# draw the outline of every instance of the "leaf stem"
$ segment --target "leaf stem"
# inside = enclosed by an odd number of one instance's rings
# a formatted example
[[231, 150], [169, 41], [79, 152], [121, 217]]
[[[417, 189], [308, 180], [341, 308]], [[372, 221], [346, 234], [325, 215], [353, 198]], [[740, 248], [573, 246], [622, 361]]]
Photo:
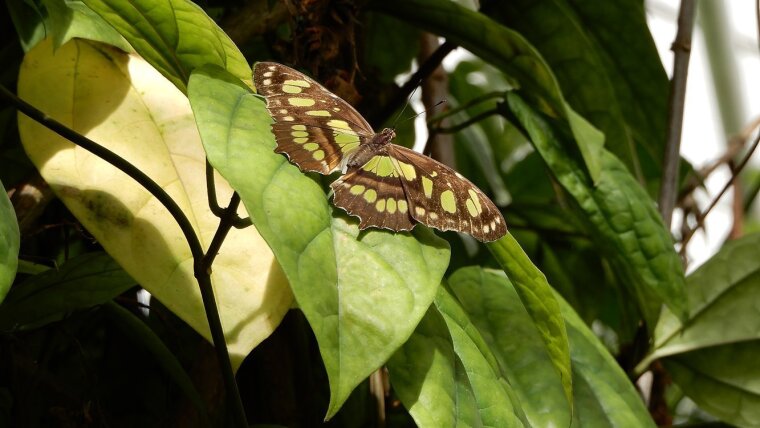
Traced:
[[178, 205], [158, 184], [132, 164], [115, 153], [67, 127], [21, 99], [7, 89], [4, 85], [0, 85], [0, 96], [10, 102], [17, 110], [56, 133], [97, 156], [112, 165], [132, 178], [152, 194], [169, 212], [180, 228], [189, 246], [194, 262], [194, 274], [198, 282], [218, 361], [225, 385], [228, 398], [231, 404], [234, 418], [237, 426], [248, 427], [242, 403], [232, 368], [210, 278], [210, 268], [203, 263], [205, 256], [201, 243], [190, 221]]
[[670, 226], [678, 191], [678, 176], [680, 161], [680, 149], [686, 86], [696, 8], [694, 0], [682, 0], [679, 13], [677, 35], [671, 47], [674, 53], [674, 65], [669, 100], [668, 134], [663, 163], [663, 169], [659, 199], [659, 209], [666, 226]]

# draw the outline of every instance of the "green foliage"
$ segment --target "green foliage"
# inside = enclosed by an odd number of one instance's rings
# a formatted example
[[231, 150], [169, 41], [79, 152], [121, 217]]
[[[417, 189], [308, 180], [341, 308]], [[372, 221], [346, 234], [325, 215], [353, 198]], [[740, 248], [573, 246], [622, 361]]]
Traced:
[[[743, 426], [760, 426], [758, 288], [757, 235], [732, 242], [686, 279], [672, 239], [647, 190], [658, 189], [666, 123], [667, 79], [648, 32], [641, 1], [603, 3], [580, 0], [497, 1], [373, 0], [366, 2], [307, 2], [312, 9], [265, 0], [252, 0], [250, 7], [220, 3], [210, 12], [186, 0], [107, 0], [8, 2], [17, 44], [25, 51], [17, 83], [18, 94], [53, 118], [115, 152], [150, 176], [181, 207], [204, 249], [215, 249], [211, 278], [226, 343], [251, 424], [372, 426], [381, 408], [387, 426], [609, 427], [656, 426], [632, 381], [654, 363], [665, 368], [678, 390], [720, 420]], [[15, 145], [0, 147], [5, 185], [17, 190], [33, 180], [24, 165], [34, 165], [59, 200], [25, 215], [21, 233], [8, 197], [0, 200], [0, 360], [13, 376], [0, 382], [0, 425], [38, 426], [114, 425], [114, 419], [132, 425], [231, 426], [229, 396], [219, 399], [222, 384], [196, 279], [203, 275], [173, 217], [129, 176], [23, 116], [2, 117], [3, 135]], [[467, 236], [435, 232], [419, 224], [411, 233], [359, 228], [357, 220], [332, 205], [328, 184], [337, 177], [303, 173], [278, 152], [265, 103], [252, 86], [250, 64], [270, 59], [298, 67], [374, 114], [403, 108], [390, 103], [417, 60], [422, 30], [469, 50], [448, 73], [448, 127], [474, 122], [454, 133], [456, 168], [492, 197], [508, 220], [509, 234], [483, 246]], [[207, 200], [206, 159], [214, 177], [214, 196], [225, 206], [234, 191], [242, 203], [236, 213], [253, 225], [223, 231]], [[412, 144], [413, 121], [398, 123], [401, 143]], [[21, 51], [2, 46], [8, 64], [21, 64]], [[135, 284], [152, 293], [150, 304], [135, 300]], [[390, 391], [383, 385], [384, 368], [390, 376]], [[26, 269], [16, 275], [19, 254]]]
[[18, 225], [14, 211], [7, 194], [0, 195], [0, 304], [6, 296], [16, 274], [18, 263], [18, 256], [20, 241], [19, 230]]

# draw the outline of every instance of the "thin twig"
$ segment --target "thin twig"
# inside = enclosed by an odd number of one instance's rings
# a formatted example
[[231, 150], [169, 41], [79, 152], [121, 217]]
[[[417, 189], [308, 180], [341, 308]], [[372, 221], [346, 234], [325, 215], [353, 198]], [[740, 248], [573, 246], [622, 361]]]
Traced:
[[198, 282], [213, 341], [229, 400], [237, 426], [248, 427], [246, 417], [232, 368], [210, 278], [210, 269], [203, 264], [204, 251], [191, 223], [179, 206], [158, 184], [135, 166], [115, 153], [74, 131], [19, 98], [4, 86], [0, 84], [0, 96], [6, 99], [22, 113], [56, 133], [97, 156], [131, 177], [153, 195], [169, 212], [179, 226], [189, 246], [194, 262], [194, 274]]
[[[235, 211], [234, 215], [229, 213], [229, 208], [224, 209], [219, 206], [216, 195], [216, 189], [214, 175], [214, 170], [207, 158], [205, 171], [206, 175], [206, 182], [208, 202], [211, 212], [220, 219], [224, 217], [233, 216], [230, 220], [233, 227], [240, 229], [253, 225], [250, 217], [242, 218], [239, 217]], [[234, 191], [231, 201], [240, 197]]]
[[458, 114], [486, 101], [494, 99], [505, 99], [506, 95], [508, 91], [496, 91], [487, 93], [469, 100], [463, 104], [447, 110], [439, 114], [432, 117], [428, 120], [428, 124], [433, 124], [439, 122], [443, 119]]
[[455, 133], [472, 125], [481, 121], [486, 118], [500, 113], [500, 108], [495, 108], [480, 113], [461, 123], [448, 127], [431, 127], [431, 129], [438, 133], [442, 133], [447, 134]]
[[668, 136], [663, 163], [663, 171], [659, 199], [659, 207], [662, 218], [667, 226], [671, 224], [673, 211], [678, 193], [678, 171], [680, 163], [680, 146], [683, 120], [684, 104], [692, 35], [695, 18], [695, 0], [682, 0], [679, 13], [677, 34], [671, 48], [674, 53], [674, 65], [669, 98]]
[[733, 171], [730, 178], [715, 198], [711, 202], [709, 206], [697, 217], [697, 224], [683, 237], [682, 241], [681, 254], [685, 254], [686, 248], [690, 240], [698, 229], [700, 229], [704, 224], [704, 219], [717, 204], [722, 197], [732, 185], [739, 174], [747, 164], [749, 160], [760, 143], [760, 131], [759, 131], [748, 151]]

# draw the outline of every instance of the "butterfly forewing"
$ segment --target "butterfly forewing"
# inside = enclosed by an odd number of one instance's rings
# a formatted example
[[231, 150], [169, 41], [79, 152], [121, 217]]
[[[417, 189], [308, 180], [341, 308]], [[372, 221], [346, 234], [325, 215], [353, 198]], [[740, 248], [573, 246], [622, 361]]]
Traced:
[[303, 171], [313, 171], [328, 175], [338, 168], [346, 154], [356, 149], [361, 143], [374, 135], [372, 128], [355, 109], [312, 79], [297, 71], [277, 63], [261, 62], [254, 65], [253, 79], [258, 92], [266, 98], [267, 108], [274, 120], [272, 128], [277, 144], [276, 152], [286, 154], [291, 162], [295, 163]]

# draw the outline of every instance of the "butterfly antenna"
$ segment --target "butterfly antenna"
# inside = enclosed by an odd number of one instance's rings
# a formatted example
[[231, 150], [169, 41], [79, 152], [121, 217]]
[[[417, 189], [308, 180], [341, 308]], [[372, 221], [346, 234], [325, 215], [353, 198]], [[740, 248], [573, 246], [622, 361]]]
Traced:
[[441, 100], [429, 109], [425, 110], [422, 111], [410, 117], [406, 118], [399, 123], [402, 123], [414, 119], [419, 116], [429, 111], [434, 109], [438, 106], [447, 102], [446, 100]]
[[406, 109], [410, 103], [411, 98], [413, 97], [419, 87], [420, 86], [415, 86], [414, 90], [411, 93], [407, 99], [407, 101], [404, 105], [404, 106], [395, 119], [391, 127], [391, 129], [395, 129], [399, 119]]

